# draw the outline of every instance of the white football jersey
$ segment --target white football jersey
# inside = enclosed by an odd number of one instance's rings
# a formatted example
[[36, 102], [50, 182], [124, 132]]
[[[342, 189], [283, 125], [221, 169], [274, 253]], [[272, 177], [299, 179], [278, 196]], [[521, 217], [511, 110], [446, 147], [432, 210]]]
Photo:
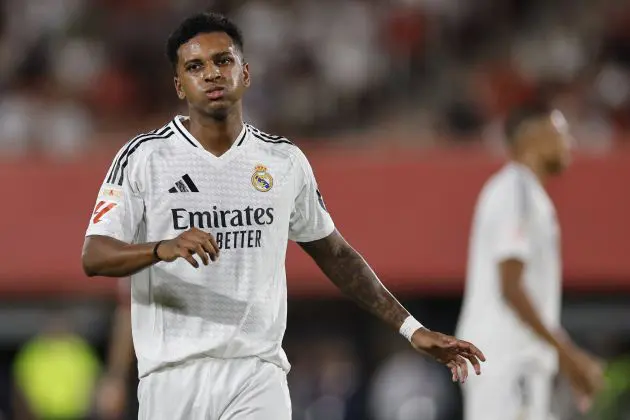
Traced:
[[231, 149], [219, 157], [207, 152], [181, 123], [186, 117], [178, 116], [163, 128], [135, 137], [119, 151], [105, 178], [85, 235], [106, 235], [128, 243], [144, 243], [173, 238], [193, 226], [213, 234], [220, 248], [220, 258], [214, 262], [196, 269], [183, 259], [168, 263], [160, 262], [131, 276], [133, 338], [141, 377], [165, 366], [200, 357], [227, 358], [258, 357], [277, 364], [288, 371], [290, 366], [281, 347], [286, 324], [287, 300], [285, 257], [288, 240], [307, 242], [324, 238], [333, 232], [334, 224], [326, 209], [311, 168], [304, 154], [287, 139], [266, 134], [246, 123]]
[[559, 227], [554, 206], [546, 191], [532, 172], [525, 166], [511, 162], [491, 178], [484, 187], [478, 199], [475, 212], [469, 246], [466, 284], [462, 309], [456, 335], [460, 338], [473, 342], [484, 352], [488, 359], [486, 372], [515, 360], [529, 360], [545, 369], [555, 370], [557, 363], [555, 352], [524, 323], [507, 303], [503, 296], [498, 263], [513, 257], [524, 262], [523, 285], [539, 315], [548, 328], [554, 330], [560, 326], [561, 292], [561, 260]]

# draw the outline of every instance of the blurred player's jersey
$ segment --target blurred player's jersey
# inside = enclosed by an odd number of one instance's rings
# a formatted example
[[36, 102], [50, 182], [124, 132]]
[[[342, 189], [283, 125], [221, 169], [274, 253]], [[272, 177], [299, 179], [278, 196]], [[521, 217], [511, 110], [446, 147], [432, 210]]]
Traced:
[[557, 367], [556, 353], [534, 334], [531, 329], [521, 321], [503, 297], [498, 263], [513, 258], [524, 261], [523, 285], [546, 326], [554, 331], [560, 324], [561, 290], [561, 269], [560, 234], [554, 206], [547, 193], [532, 172], [525, 166], [511, 162], [491, 178], [484, 187], [478, 199], [474, 216], [469, 248], [466, 286], [461, 314], [456, 334], [460, 338], [473, 342], [483, 351], [490, 362], [487, 371], [517, 361], [530, 361], [546, 371], [554, 371]]
[[206, 151], [181, 123], [186, 118], [178, 116], [163, 128], [133, 138], [118, 153], [104, 180], [86, 235], [106, 235], [128, 243], [144, 243], [174, 238], [193, 226], [213, 234], [220, 248], [220, 258], [215, 262], [197, 269], [181, 258], [173, 262], [160, 262], [132, 276], [131, 286], [133, 338], [141, 377], [165, 366], [200, 357], [225, 358], [258, 357], [276, 364], [288, 371], [289, 365], [281, 346], [286, 324], [287, 296], [284, 263], [288, 239], [300, 242], [316, 241], [333, 233], [334, 226], [320, 194], [311, 168], [304, 154], [287, 139], [266, 134], [246, 124], [231, 148], [219, 158]]

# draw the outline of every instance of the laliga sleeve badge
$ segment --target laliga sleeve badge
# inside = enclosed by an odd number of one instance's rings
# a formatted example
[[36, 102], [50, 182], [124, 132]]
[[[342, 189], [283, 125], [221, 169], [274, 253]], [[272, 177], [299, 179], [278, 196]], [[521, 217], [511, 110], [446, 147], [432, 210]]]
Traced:
[[118, 205], [114, 202], [109, 202], [104, 200], [100, 200], [96, 205], [92, 215], [93, 216], [92, 221], [93, 224], [96, 224], [106, 219], [106, 214]]
[[251, 178], [251, 182], [255, 189], [262, 192], [266, 192], [270, 190], [273, 186], [273, 179], [271, 175], [267, 172], [267, 168], [263, 165], [260, 164], [255, 167], [255, 170]]

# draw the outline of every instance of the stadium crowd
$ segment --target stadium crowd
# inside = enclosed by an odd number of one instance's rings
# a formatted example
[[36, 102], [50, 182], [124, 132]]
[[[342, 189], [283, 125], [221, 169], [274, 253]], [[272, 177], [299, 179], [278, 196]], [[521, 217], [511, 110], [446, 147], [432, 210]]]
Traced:
[[397, 144], [414, 147], [481, 142], [494, 148], [499, 143], [497, 126], [511, 105], [536, 97], [544, 97], [565, 111], [573, 125], [579, 147], [595, 151], [607, 151], [624, 138], [630, 126], [630, 9], [625, 1], [594, 1], [406, 0], [383, 2], [372, 0], [317, 1], [293, 0], [204, 1], [196, 0], [58, 0], [2, 1], [0, 52], [0, 154], [19, 155], [37, 150], [62, 156], [73, 155], [100, 142], [121, 143], [140, 129], [157, 127], [179, 109], [170, 82], [172, 74], [164, 53], [164, 41], [174, 23], [192, 11], [211, 9], [229, 14], [242, 26], [246, 39], [246, 58], [251, 64], [254, 82], [246, 103], [247, 118], [265, 129], [301, 140], [330, 141], [381, 142], [384, 136]]

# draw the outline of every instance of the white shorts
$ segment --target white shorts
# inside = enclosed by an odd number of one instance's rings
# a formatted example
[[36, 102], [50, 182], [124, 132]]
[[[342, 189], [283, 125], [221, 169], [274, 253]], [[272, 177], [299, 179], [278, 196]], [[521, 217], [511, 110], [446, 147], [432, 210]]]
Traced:
[[489, 375], [484, 375], [483, 371], [481, 376], [470, 375], [467, 383], [463, 385], [464, 413], [464, 420], [551, 420], [551, 398], [554, 374], [534, 369], [529, 366], [516, 363], [512, 366], [507, 366], [499, 370], [495, 370]]
[[291, 420], [291, 405], [285, 372], [279, 367], [271, 363], [256, 358], [240, 359], [216, 359], [204, 358], [150, 374], [140, 380], [138, 389], [139, 411], [138, 420], [246, 420]]

